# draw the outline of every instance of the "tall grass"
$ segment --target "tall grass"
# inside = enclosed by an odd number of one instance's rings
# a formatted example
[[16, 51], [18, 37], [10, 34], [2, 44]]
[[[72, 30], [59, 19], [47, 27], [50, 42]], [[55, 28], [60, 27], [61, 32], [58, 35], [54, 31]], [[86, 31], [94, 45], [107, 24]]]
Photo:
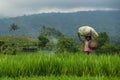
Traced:
[[13, 78], [9, 77], [4, 77], [0, 78], [0, 80], [119, 80], [120, 78], [118, 77], [108, 77], [100, 76], [102, 77], [98, 76], [93, 77], [87, 76], [83, 77], [73, 76], [56, 76], [52, 75], [50, 76], [39, 76], [25, 77], [17, 77]]
[[39, 53], [35, 54], [33, 53], [34, 54], [29, 54], [11, 55], [0, 55], [0, 77], [18, 77], [23, 76], [21, 77], [30, 76], [45, 76], [56, 75], [54, 76], [64, 75], [71, 76], [69, 75], [78, 76], [99, 76], [116, 77], [120, 77], [120, 57], [116, 55], [107, 55], [109, 56], [103, 55], [94, 55], [76, 54], [64, 53], [51, 55]]

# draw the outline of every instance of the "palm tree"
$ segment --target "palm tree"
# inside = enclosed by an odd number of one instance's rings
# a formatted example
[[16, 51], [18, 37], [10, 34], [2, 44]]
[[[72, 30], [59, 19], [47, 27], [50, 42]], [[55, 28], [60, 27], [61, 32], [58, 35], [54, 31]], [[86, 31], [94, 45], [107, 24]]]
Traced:
[[14, 32], [19, 29], [18, 25], [14, 23], [13, 22], [10, 26], [10, 31], [14, 31]]

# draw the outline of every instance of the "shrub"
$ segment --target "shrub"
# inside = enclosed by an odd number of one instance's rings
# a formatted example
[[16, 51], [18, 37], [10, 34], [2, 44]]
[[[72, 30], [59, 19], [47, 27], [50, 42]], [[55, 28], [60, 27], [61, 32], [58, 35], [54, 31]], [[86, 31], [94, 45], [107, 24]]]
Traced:
[[49, 41], [48, 38], [44, 37], [46, 36], [41, 35], [37, 38], [39, 39], [38, 46], [38, 47], [43, 49]]
[[101, 47], [96, 51], [100, 53], [109, 54], [107, 53], [111, 54], [115, 52], [116, 52], [117, 48], [115, 47], [116, 46], [108, 42], [105, 42], [107, 43], [103, 43], [105, 44], [101, 46]]
[[5, 44], [5, 42], [0, 40], [0, 46], [1, 46]]
[[59, 39], [58, 42], [56, 46], [56, 50], [57, 54], [59, 52], [65, 52], [63, 51], [72, 52], [77, 52], [78, 50], [77, 45], [76, 47], [76, 42], [71, 38], [63, 37]]
[[98, 44], [99, 42], [99, 47], [103, 46], [106, 42], [109, 42], [109, 38], [106, 32], [100, 32], [98, 37], [97, 38]]

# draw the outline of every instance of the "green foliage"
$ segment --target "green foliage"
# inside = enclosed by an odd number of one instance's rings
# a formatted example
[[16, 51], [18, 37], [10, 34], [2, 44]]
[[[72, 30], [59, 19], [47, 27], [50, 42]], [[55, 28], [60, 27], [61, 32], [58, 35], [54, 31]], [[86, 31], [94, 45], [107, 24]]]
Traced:
[[40, 32], [40, 34], [48, 37], [52, 36], [56, 38], [62, 37], [64, 35], [62, 33], [54, 28], [46, 27], [44, 24]]
[[105, 42], [103, 46], [100, 47], [103, 49], [110, 49], [114, 48], [114, 45], [107, 42], [106, 43]]
[[0, 41], [0, 47], [5, 44], [5, 42], [1, 40]]
[[39, 35], [38, 40], [39, 40], [38, 44], [38, 48], [39, 47], [43, 49], [49, 41], [48, 38], [42, 35]]
[[[110, 43], [106, 42], [107, 43], [103, 43], [105, 44], [101, 46], [99, 50], [99, 52], [103, 53], [107, 53], [112, 54], [114, 52], [116, 52], [116, 48], [115, 45], [114, 45]], [[101, 51], [100, 52], [100, 50], [101, 50]]]
[[0, 46], [0, 53], [5, 54], [10, 54], [15, 55], [19, 49], [18, 50], [17, 46], [14, 45], [16, 44], [9, 45], [3, 44], [5, 45]]
[[[21, 29], [21, 30], [19, 34], [20, 34], [20, 35], [24, 33], [30, 36], [32, 35], [36, 37], [37, 37], [37, 35], [33, 33], [39, 32], [37, 31], [43, 26], [39, 26], [44, 24], [53, 27], [58, 30], [63, 31], [61, 32], [65, 34], [66, 35], [70, 35], [68, 36], [75, 35], [76, 35], [76, 32], [78, 28], [77, 24], [78, 25], [80, 26], [88, 24], [90, 25], [94, 25], [97, 31], [104, 31], [109, 32], [110, 37], [112, 33], [113, 36], [119, 36], [120, 33], [119, 29], [120, 31], [120, 25], [118, 21], [120, 21], [119, 15], [120, 17], [120, 11], [91, 11], [93, 12], [89, 11], [88, 12], [84, 11], [86, 12], [67, 13], [66, 14], [62, 13], [56, 13], [40, 14], [36, 14], [32, 15], [22, 16], [11, 18], [2, 19], [0, 20], [0, 24], [1, 30], [0, 28], [1, 35], [9, 34], [7, 30], [8, 30], [7, 28], [8, 24], [11, 24], [11, 22], [18, 23], [16, 24], [23, 26], [19, 28]], [[118, 16], [117, 18], [115, 17]], [[91, 20], [92, 18], [92, 22]], [[4, 34], [3, 32], [4, 30]], [[117, 39], [119, 39], [118, 37]], [[94, 15], [91, 15], [92, 14]]]
[[50, 51], [54, 51], [55, 49], [56, 44], [51, 41], [47, 43], [45, 49], [46, 50]]
[[[54, 50], [55, 47], [59, 38], [62, 37], [64, 35], [59, 31], [54, 28], [47, 27], [44, 25], [42, 27], [40, 32], [40, 36], [39, 37], [41, 36], [41, 40], [40, 39], [38, 45], [39, 45], [39, 47], [46, 49], [46, 50]], [[46, 39], [45, 41], [44, 39]], [[47, 40], [47, 39], [49, 39]], [[43, 39], [43, 40], [42, 39]], [[48, 40], [49, 40], [49, 41]], [[48, 42], [47, 42], [48, 41]]]
[[98, 37], [97, 38], [98, 44], [99, 42], [99, 47], [100, 47], [106, 43], [107, 42], [109, 42], [109, 38], [106, 32], [100, 32]]
[[98, 76], [93, 76], [95, 77], [91, 76], [93, 77], [89, 76], [84, 76], [80, 77], [72, 75], [70, 76], [64, 76], [66, 75], [59, 76], [51, 75], [49, 76], [39, 76], [25, 77], [19, 77], [15, 78], [7, 77], [1, 77], [0, 80], [119, 80], [120, 78], [118, 77], [112, 77]]
[[10, 31], [15, 31], [19, 29], [18, 25], [14, 23], [13, 22], [10, 26]]
[[56, 47], [57, 45], [56, 50], [57, 53], [66, 51], [69, 52], [77, 52], [78, 50], [77, 45], [76, 47], [76, 42], [71, 38], [63, 37], [59, 39], [57, 44]]
[[99, 48], [95, 51], [98, 53], [102, 53], [107, 54], [105, 53], [109, 54], [107, 53], [112, 54], [114, 52], [118, 52], [117, 46], [116, 46], [111, 43], [110, 44], [109, 38], [106, 32], [101, 32], [100, 31], [99, 36], [97, 39], [99, 46]]
[[30, 48], [36, 48], [37, 46], [38, 39], [32, 37], [26, 36], [0, 36], [0, 41], [1, 39], [0, 43], [1, 47], [0, 45], [0, 53], [3, 54], [16, 54], [22, 51], [23, 51], [24, 46], [25, 47]]

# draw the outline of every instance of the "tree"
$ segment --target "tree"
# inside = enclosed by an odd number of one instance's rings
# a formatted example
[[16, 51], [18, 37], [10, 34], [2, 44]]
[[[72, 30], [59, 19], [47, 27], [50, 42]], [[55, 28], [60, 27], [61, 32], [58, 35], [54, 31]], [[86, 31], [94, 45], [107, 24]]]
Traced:
[[62, 34], [62, 33], [54, 28], [47, 27], [44, 25], [43, 25], [41, 30], [40, 33], [41, 34], [45, 36], [49, 37], [53, 36], [51, 37], [59, 38], [65, 35]]
[[58, 53], [66, 51], [69, 52], [77, 52], [78, 50], [78, 49], [75, 42], [72, 38], [63, 37], [59, 39], [56, 47], [56, 52]]
[[96, 49], [97, 53], [102, 53], [106, 54], [115, 52], [116, 51], [116, 47], [111, 43], [110, 44], [109, 38], [106, 32], [101, 32], [100, 31], [99, 36], [97, 39], [99, 46], [97, 50]]
[[14, 23], [13, 22], [10, 26], [10, 31], [14, 31], [14, 32], [19, 29], [18, 25]]
[[41, 30], [40, 33], [42, 35], [46, 36], [47, 35], [46, 32], [46, 27], [47, 26], [43, 25]]
[[108, 42], [107, 42], [102, 46], [100, 47], [101, 51], [105, 53], [112, 53], [116, 51], [116, 47], [112, 44]]
[[100, 32], [98, 37], [97, 40], [99, 44], [99, 48], [100, 47], [106, 43], [107, 42], [109, 42], [109, 38], [106, 32]]
[[42, 49], [44, 48], [49, 41], [48, 38], [44, 37], [46, 36], [40, 35], [38, 38], [39, 42], [38, 43], [38, 47]]

